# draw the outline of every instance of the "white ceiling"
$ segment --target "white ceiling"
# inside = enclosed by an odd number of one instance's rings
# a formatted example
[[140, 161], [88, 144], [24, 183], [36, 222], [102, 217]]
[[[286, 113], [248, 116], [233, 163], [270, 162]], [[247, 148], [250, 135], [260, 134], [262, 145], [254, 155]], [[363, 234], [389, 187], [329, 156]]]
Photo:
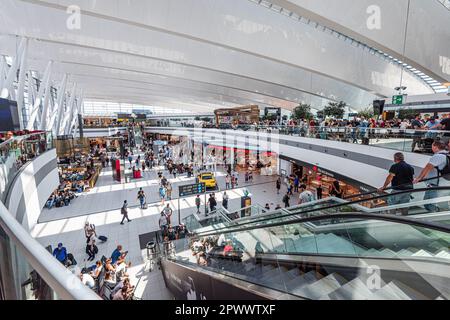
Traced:
[[[291, 109], [300, 102], [309, 103], [318, 110], [329, 102], [343, 100], [356, 109], [366, 107], [376, 98], [390, 96], [400, 77], [400, 70], [397, 66], [323, 32], [264, 9], [246, 0], [121, 0], [89, 0], [77, 1], [82, 10], [80, 29], [71, 30], [66, 27], [68, 16], [65, 9], [74, 1], [0, 0], [0, 54], [14, 56], [21, 36], [29, 38], [29, 68], [42, 73], [49, 60], [55, 61], [51, 80], [56, 87], [64, 74], [69, 74], [69, 83], [75, 81], [87, 100], [101, 100], [190, 110], [194, 112], [210, 112], [216, 108], [256, 103], [262, 107], [273, 106]], [[412, 75], [406, 74], [403, 79], [411, 92], [418, 94], [433, 93], [427, 85]]]

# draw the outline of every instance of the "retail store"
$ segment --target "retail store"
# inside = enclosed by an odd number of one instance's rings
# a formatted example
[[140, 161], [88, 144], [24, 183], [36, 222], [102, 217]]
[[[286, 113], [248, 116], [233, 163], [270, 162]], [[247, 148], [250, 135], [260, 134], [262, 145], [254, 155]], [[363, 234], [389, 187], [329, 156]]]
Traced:
[[339, 174], [322, 168], [318, 166], [297, 160], [284, 156], [280, 156], [280, 174], [284, 177], [289, 178], [298, 175], [301, 179], [303, 183], [306, 183], [307, 189], [315, 193], [318, 187], [322, 187], [323, 193], [322, 191], [323, 198], [329, 197], [333, 184], [338, 183], [343, 197], [349, 197], [363, 193], [366, 193], [371, 191], [375, 191], [375, 188]]

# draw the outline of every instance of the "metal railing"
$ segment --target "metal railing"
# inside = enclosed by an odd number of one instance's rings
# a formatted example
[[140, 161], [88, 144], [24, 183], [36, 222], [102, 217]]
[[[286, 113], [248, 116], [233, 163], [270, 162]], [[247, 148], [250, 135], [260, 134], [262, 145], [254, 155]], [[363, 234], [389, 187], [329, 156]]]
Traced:
[[[360, 126], [356, 127], [342, 126], [331, 126], [287, 125], [271, 125], [267, 126], [263, 125], [239, 125], [233, 126], [208, 127], [202, 129], [237, 130], [275, 134], [334, 141], [366, 145], [390, 149], [407, 152], [416, 152], [431, 153], [431, 145], [434, 140], [445, 140], [450, 138], [450, 131], [438, 130], [439, 129], [427, 130], [404, 129], [398, 128], [373, 128]], [[181, 127], [179, 126], [169, 126], [165, 128], [192, 128], [188, 126]], [[153, 127], [147, 127], [148, 130]]]
[[22, 166], [41, 154], [53, 148], [53, 137], [51, 132], [38, 132], [20, 136], [15, 136], [0, 144], [0, 195], [4, 195], [3, 194], [13, 177]]
[[[0, 203], [0, 226], [8, 237], [12, 247], [17, 248], [16, 255], [22, 256], [32, 269], [34, 269], [50, 288], [59, 299], [72, 300], [100, 300], [99, 296], [86, 286], [82, 284], [81, 280], [75, 276], [72, 272], [67, 269], [56, 259], [36, 240], [21, 226], [2, 203]], [[2, 253], [0, 259], [7, 259], [6, 253]], [[16, 278], [15, 270], [13, 268], [13, 276]], [[17, 279], [8, 279], [13, 282]]]

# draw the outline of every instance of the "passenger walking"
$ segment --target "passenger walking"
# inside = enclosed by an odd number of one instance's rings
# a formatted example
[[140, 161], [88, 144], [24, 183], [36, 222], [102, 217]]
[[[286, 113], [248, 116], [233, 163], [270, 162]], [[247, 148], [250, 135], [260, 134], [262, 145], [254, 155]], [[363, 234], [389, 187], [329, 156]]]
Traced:
[[160, 200], [161, 198], [162, 205], [164, 205], [166, 194], [166, 187], [165, 189], [164, 185], [160, 185], [159, 192]]
[[[395, 196], [395, 193], [413, 189], [414, 175], [414, 168], [410, 165], [406, 163], [404, 158], [404, 154], [399, 152], [394, 154], [394, 163], [389, 170], [389, 175], [387, 176], [383, 186], [378, 191], [383, 192], [390, 184], [394, 192], [387, 199], [388, 205], [391, 206], [410, 202], [410, 193], [402, 193]], [[408, 208], [404, 208], [400, 210], [402, 215], [408, 215]]]
[[140, 188], [140, 190], [138, 192], [137, 199], [138, 199], [140, 203], [140, 207], [141, 209], [145, 209], [146, 197], [146, 196], [142, 188]]
[[171, 198], [172, 194], [172, 189], [173, 191], [172, 184], [169, 182], [167, 182], [166, 191], [166, 198], [169, 200], [173, 199]]
[[200, 195], [197, 195], [196, 199], [195, 197], [195, 204], [197, 208], [197, 214], [201, 213], [200, 212], [200, 208], [201, 202]]
[[[432, 150], [434, 154], [430, 159], [428, 163], [419, 175], [414, 181], [414, 185], [427, 178], [427, 188], [435, 188], [439, 186], [441, 176], [450, 174], [450, 164], [449, 153], [445, 150], [446, 145], [441, 141], [435, 141], [432, 145]], [[438, 190], [432, 189], [425, 191], [424, 200], [428, 200], [437, 198], [440, 196]], [[441, 209], [445, 210], [449, 203], [440, 209], [436, 204], [430, 203], [424, 205], [425, 209], [430, 212], [436, 212], [441, 210]]]
[[170, 207], [170, 206], [169, 202], [166, 207], [163, 210], [164, 215], [166, 216], [168, 225], [172, 224], [171, 223], [171, 217], [173, 213], [173, 211]]
[[226, 209], [228, 210], [228, 203], [229, 197], [227, 193], [226, 194], [226, 190], [223, 195], [222, 206]]
[[279, 176], [276, 182], [277, 195], [278, 194], [280, 194], [281, 184], [281, 179]]
[[125, 220], [126, 218], [128, 222], [129, 222], [133, 221], [129, 219], [128, 214], [128, 205], [127, 200], [125, 200], [121, 209], [121, 213], [123, 216], [122, 220], [120, 224], [123, 225]]
[[306, 185], [302, 184], [299, 188], [300, 195], [299, 196], [299, 204], [300, 204], [308, 203], [314, 201], [314, 196], [312, 192], [308, 190], [307, 191]]
[[289, 204], [290, 198], [288, 191], [283, 198], [282, 200], [285, 206], [285, 208], [291, 207], [290, 206], [290, 202]]

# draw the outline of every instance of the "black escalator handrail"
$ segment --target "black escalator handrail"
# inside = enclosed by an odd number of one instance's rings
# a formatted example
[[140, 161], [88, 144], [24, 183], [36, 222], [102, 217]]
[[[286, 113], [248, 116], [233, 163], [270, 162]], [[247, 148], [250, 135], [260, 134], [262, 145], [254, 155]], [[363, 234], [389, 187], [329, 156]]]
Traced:
[[[450, 190], [450, 185], [445, 187], [435, 187], [405, 190], [399, 192], [391, 193], [387, 195], [381, 195], [365, 199], [359, 199], [354, 201], [350, 201], [345, 203], [333, 204], [329, 206], [321, 208], [315, 209], [306, 210], [299, 212], [295, 212], [288, 214], [282, 215], [274, 218], [284, 218], [293, 216], [301, 214], [305, 214], [321, 210], [326, 210], [358, 204], [364, 202], [385, 198], [390, 196], [408, 193], [417, 192], [423, 192], [433, 190], [439, 191], [446, 190]], [[275, 211], [271, 213], [274, 213], [267, 216], [271, 216], [265, 219], [251, 220], [241, 224], [235, 225], [236, 227], [248, 225], [249, 224], [255, 224], [263, 222], [274, 219], [273, 215], [277, 212]], [[218, 228], [213, 231], [220, 231], [226, 229], [235, 227], [235, 226], [226, 226]], [[284, 221], [280, 223], [283, 224], [290, 224], [291, 220], [287, 223]], [[268, 226], [271, 224], [267, 224], [263, 226]], [[325, 216], [331, 216], [329, 215], [322, 215]], [[335, 215], [333, 213], [333, 218]], [[296, 221], [295, 219], [291, 221]]]
[[226, 232], [215, 230], [198, 234], [195, 233], [191, 236], [200, 237], [211, 236], [224, 233], [241, 232], [249, 231], [263, 227], [264, 228], [268, 228], [280, 226], [284, 226], [294, 224], [311, 222], [329, 219], [346, 218], [353, 219], [351, 218], [370, 220], [380, 220], [402, 224], [429, 229], [450, 234], [450, 225], [449, 227], [431, 222], [422, 221], [405, 217], [383, 214], [357, 213], [338, 213], [326, 215], [300, 218], [294, 220], [278, 222], [261, 226], [251, 226], [234, 230], [231, 228], [225, 231]]
[[[363, 196], [370, 195], [378, 192], [378, 190], [374, 190], [374, 191], [357, 194], [349, 196], [343, 197], [344, 200]], [[445, 178], [450, 179], [450, 174], [446, 174], [448, 175], [442, 175], [435, 177], [424, 179], [419, 182], [420, 183], [438, 179]], [[394, 188], [402, 187], [403, 186], [407, 186], [411, 185], [409, 182], [408, 184], [404, 184], [393, 187], [392, 186], [385, 189], [382, 191], [393, 190], [394, 190]], [[410, 190], [416, 190], [414, 189], [407, 189]]]

